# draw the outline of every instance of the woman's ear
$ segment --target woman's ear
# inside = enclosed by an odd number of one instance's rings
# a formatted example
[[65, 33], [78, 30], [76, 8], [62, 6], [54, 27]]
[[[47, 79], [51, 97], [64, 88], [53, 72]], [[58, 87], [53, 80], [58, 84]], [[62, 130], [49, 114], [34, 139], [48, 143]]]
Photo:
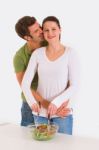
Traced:
[[60, 32], [61, 34], [62, 30], [60, 27]]

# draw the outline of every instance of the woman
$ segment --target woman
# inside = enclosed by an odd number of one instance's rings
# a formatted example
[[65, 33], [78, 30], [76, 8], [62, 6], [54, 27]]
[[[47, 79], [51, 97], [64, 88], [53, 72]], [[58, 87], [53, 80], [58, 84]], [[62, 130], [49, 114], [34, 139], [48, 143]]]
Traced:
[[[47, 123], [48, 121], [48, 116], [50, 116], [50, 121], [54, 123], [58, 124], [60, 133], [72, 134], [73, 119], [72, 112], [71, 104], [70, 103], [72, 101], [69, 101], [74, 94], [78, 88], [79, 80], [78, 82], [79, 76], [78, 61], [75, 52], [71, 48], [67, 47], [60, 42], [61, 30], [60, 24], [58, 19], [56, 17], [52, 16], [47, 16], [43, 21], [42, 25], [44, 37], [47, 42], [48, 42], [48, 46], [37, 49], [32, 55], [27, 69], [22, 82], [22, 89], [26, 97], [27, 101], [32, 109], [33, 111], [35, 122], [42, 123]], [[38, 79], [39, 77], [37, 92], [45, 99], [46, 99], [51, 102], [47, 110], [42, 107], [40, 108], [30, 90], [31, 82], [33, 78], [36, 71], [38, 72]], [[68, 103], [68, 109], [71, 110], [68, 115], [63, 118], [57, 116], [56, 114], [57, 110], [64, 102]], [[68, 81], [69, 80], [70, 85], [71, 86], [67, 87]], [[39, 116], [36, 115], [39, 113]]]

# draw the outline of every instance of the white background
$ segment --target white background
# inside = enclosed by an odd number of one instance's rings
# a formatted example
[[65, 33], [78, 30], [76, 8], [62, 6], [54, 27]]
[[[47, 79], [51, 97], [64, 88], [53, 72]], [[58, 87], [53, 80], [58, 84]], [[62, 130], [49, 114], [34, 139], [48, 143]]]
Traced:
[[40, 23], [42, 23], [43, 18], [50, 15], [54, 15], [59, 18], [62, 28], [62, 42], [74, 48], [77, 52], [79, 56], [81, 65], [81, 83], [78, 95], [75, 99], [74, 106], [74, 135], [87, 136], [92, 137], [99, 138], [99, 116], [98, 118], [99, 110], [99, 70], [98, 72], [99, 57], [98, 53], [99, 49], [99, 9], [98, 0], [39, 0], [27, 0], [29, 1], [21, 0], [15, 0], [17, 1], [11, 0], [7, 1], [5, 0], [1, 0], [0, 7], [0, 66], [0, 122], [5, 121], [9, 122], [20, 123], [20, 115], [21, 101], [20, 94], [21, 90], [16, 80], [13, 65], [13, 57], [15, 53], [25, 42], [25, 41], [18, 37], [16, 33], [14, 28], [16, 23], [18, 19], [26, 15], [35, 16]]

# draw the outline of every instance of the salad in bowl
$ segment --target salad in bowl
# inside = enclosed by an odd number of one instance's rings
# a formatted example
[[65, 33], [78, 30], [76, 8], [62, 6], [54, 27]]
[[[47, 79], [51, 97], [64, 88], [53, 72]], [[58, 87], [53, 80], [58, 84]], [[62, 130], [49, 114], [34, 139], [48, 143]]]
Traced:
[[32, 137], [36, 140], [42, 140], [40, 141], [48, 140], [52, 139], [54, 137], [58, 130], [58, 126], [55, 124], [40, 124], [36, 125], [32, 125], [30, 126], [31, 130]]

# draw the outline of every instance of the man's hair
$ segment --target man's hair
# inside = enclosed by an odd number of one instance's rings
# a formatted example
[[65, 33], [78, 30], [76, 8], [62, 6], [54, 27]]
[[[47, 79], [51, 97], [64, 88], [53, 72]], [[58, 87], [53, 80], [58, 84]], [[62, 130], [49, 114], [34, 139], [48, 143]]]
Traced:
[[45, 18], [42, 23], [42, 27], [43, 27], [44, 23], [48, 21], [52, 21], [56, 23], [57, 24], [59, 28], [61, 28], [60, 23], [58, 19], [59, 18], [57, 18], [54, 16], [49, 16]]
[[35, 24], [36, 20], [36, 18], [34, 17], [29, 16], [25, 16], [21, 18], [20, 18], [16, 24], [15, 25], [15, 30], [18, 35], [22, 38], [24, 39], [24, 36], [27, 36], [25, 35], [30, 36], [30, 31], [29, 33], [28, 27], [34, 24]]

